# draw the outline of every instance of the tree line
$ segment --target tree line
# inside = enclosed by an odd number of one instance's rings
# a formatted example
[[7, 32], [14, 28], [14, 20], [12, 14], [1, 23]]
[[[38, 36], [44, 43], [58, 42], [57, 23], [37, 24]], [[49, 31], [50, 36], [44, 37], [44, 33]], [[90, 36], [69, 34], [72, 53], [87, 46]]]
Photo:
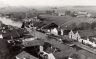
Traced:
[[87, 22], [83, 22], [77, 25], [76, 23], [74, 23], [67, 27], [67, 29], [78, 30], [85, 30], [92, 29], [96, 29], [96, 22], [89, 23]]

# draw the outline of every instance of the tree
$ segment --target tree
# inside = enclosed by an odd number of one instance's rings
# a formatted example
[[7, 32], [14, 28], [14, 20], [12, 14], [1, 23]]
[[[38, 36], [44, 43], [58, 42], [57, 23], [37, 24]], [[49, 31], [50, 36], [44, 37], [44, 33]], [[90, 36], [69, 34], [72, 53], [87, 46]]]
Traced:
[[73, 17], [77, 17], [77, 14], [74, 12], [72, 12], [71, 15]]
[[78, 29], [82, 30], [86, 30], [91, 28], [91, 24], [90, 24], [86, 22], [83, 22], [78, 25]]
[[24, 19], [26, 15], [24, 12], [11, 12], [13, 13], [8, 13], [10, 14], [10, 18], [15, 21], [22, 21], [22, 19]]
[[77, 26], [76, 23], [73, 23], [66, 28], [69, 30], [77, 30]]
[[55, 10], [47, 10], [46, 13], [49, 14], [55, 13]]
[[65, 11], [65, 15], [71, 15], [71, 11]]
[[94, 23], [91, 23], [91, 29], [95, 29], [96, 27], [96, 22], [92, 22]]
[[[7, 47], [7, 42], [3, 39], [4, 40], [0, 39], [0, 59], [8, 59], [8, 58], [11, 54], [9, 52], [8, 45]], [[10, 59], [10, 58], [9, 57], [9, 59]]]
[[72, 53], [71, 58], [76, 59], [80, 59], [80, 56], [77, 54], [73, 54]]

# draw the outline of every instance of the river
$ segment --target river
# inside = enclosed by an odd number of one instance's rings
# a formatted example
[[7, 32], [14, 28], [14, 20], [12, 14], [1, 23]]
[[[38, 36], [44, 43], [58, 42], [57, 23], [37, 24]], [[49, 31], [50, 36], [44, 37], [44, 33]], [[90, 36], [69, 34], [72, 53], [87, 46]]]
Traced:
[[4, 17], [0, 17], [0, 20], [3, 24], [8, 25], [9, 25], [21, 28], [22, 24], [22, 22], [18, 22], [14, 21], [11, 19]]

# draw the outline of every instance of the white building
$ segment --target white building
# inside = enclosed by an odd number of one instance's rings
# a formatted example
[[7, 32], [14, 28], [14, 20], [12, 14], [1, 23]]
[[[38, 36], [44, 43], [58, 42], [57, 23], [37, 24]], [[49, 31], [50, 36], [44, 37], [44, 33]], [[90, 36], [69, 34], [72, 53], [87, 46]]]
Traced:
[[79, 36], [78, 30], [74, 35], [75, 39], [79, 40], [80, 38], [81, 40], [80, 34]]
[[52, 53], [49, 53], [48, 55], [48, 59], [56, 59]]
[[58, 35], [58, 31], [55, 27], [54, 29], [51, 29], [51, 33], [55, 35]]
[[74, 37], [75, 35], [72, 30], [69, 32], [69, 38], [72, 39], [77, 39]]

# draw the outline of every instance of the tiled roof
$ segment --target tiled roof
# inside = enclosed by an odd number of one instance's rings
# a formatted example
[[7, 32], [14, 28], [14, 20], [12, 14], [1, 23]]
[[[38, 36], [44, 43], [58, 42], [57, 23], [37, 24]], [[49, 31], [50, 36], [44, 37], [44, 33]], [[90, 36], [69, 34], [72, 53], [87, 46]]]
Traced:
[[34, 24], [35, 27], [40, 28], [45, 25], [46, 25], [46, 24], [42, 22], [38, 22]]
[[43, 27], [45, 29], [49, 29], [53, 27], [54, 29], [54, 27], [58, 27], [58, 25], [53, 22], [54, 23], [50, 22], [49, 24], [47, 23], [48, 24]]

